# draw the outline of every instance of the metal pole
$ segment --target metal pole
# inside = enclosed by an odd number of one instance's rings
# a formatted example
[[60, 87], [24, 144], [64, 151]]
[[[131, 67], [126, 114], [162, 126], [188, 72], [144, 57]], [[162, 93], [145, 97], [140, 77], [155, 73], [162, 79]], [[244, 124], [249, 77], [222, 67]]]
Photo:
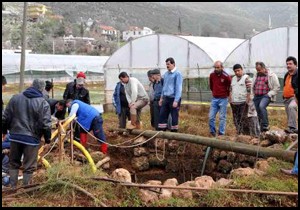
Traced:
[[22, 44], [21, 53], [20, 70], [20, 79], [19, 92], [21, 93], [24, 87], [24, 79], [25, 63], [25, 59], [26, 41], [26, 31], [27, 13], [27, 6], [28, 2], [24, 2], [23, 20], [22, 29]]

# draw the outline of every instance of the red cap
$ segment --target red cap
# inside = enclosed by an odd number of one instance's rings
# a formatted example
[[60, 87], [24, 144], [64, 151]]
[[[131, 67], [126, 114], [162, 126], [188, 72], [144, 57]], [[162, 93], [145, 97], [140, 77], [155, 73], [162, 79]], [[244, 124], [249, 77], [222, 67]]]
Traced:
[[76, 77], [77, 78], [81, 77], [85, 79], [86, 79], [86, 75], [82, 72], [79, 72]]

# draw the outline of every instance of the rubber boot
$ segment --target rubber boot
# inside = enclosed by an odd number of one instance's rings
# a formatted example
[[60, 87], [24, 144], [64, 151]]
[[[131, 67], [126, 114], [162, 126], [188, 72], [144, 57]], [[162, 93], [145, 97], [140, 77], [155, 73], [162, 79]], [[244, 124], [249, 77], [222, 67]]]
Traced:
[[107, 154], [108, 146], [107, 144], [103, 143], [102, 142], [100, 149], [100, 150], [103, 154]]
[[136, 119], [137, 121], [136, 115], [132, 115], [131, 113], [130, 117], [131, 115], [130, 119], [131, 117], [131, 123], [126, 125], [126, 128], [132, 130], [130, 129], [135, 129], [136, 127]]
[[18, 178], [19, 170], [17, 169], [11, 169], [10, 171], [9, 169], [10, 181], [10, 185], [12, 189], [15, 189], [17, 186]]
[[25, 186], [29, 184], [32, 176], [32, 174], [24, 173], [23, 174], [23, 186]]
[[80, 142], [86, 149], [87, 143], [87, 133], [80, 133]]
[[142, 122], [138, 121], [137, 123], [136, 121], [136, 129], [142, 129]]

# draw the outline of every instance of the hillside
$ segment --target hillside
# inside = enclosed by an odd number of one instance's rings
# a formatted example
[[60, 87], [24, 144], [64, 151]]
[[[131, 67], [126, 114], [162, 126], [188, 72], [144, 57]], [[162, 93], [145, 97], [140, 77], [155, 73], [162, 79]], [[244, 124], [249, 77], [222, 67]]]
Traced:
[[178, 33], [178, 28], [179, 16], [181, 19], [181, 24], [182, 32], [188, 34], [210, 36], [226, 36], [240, 38], [244, 38], [244, 34], [250, 34], [254, 28], [259, 31], [268, 29], [268, 16], [271, 15], [273, 27], [295, 25], [298, 21], [298, 3], [286, 3], [248, 2], [244, 3], [238, 2], [234, 3], [216, 2], [123, 2], [89, 2], [88, 4], [83, 2], [74, 2], [71, 7], [69, 2], [41, 2], [52, 7], [54, 12], [63, 16], [72, 22], [79, 21], [81, 16], [85, 20], [90, 18], [99, 20], [105, 24], [113, 26], [123, 31], [127, 26], [134, 25], [141, 27], [146, 26], [162, 33]]

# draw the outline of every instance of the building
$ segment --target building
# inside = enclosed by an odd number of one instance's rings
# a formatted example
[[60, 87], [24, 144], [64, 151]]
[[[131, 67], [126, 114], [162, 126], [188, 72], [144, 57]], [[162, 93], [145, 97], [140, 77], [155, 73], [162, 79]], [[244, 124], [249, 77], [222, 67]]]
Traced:
[[118, 35], [118, 31], [113, 27], [111, 26], [101, 25], [99, 26], [100, 30], [101, 36], [104, 36], [106, 42], [107, 41], [111, 41], [115, 39], [115, 37], [116, 39]]
[[143, 29], [140, 28], [135, 26], [131, 26], [130, 25], [129, 30], [125, 31], [122, 33], [123, 37], [122, 39], [125, 41], [129, 41], [136, 38], [147, 35], [154, 34], [155, 32], [151, 29], [147, 27], [143, 27]]
[[46, 18], [44, 17], [52, 14], [52, 13], [49, 7], [46, 6], [42, 4], [34, 4], [32, 5], [28, 5], [28, 10], [27, 8], [28, 15], [28, 19], [31, 21], [35, 22], [39, 19], [41, 19]]

